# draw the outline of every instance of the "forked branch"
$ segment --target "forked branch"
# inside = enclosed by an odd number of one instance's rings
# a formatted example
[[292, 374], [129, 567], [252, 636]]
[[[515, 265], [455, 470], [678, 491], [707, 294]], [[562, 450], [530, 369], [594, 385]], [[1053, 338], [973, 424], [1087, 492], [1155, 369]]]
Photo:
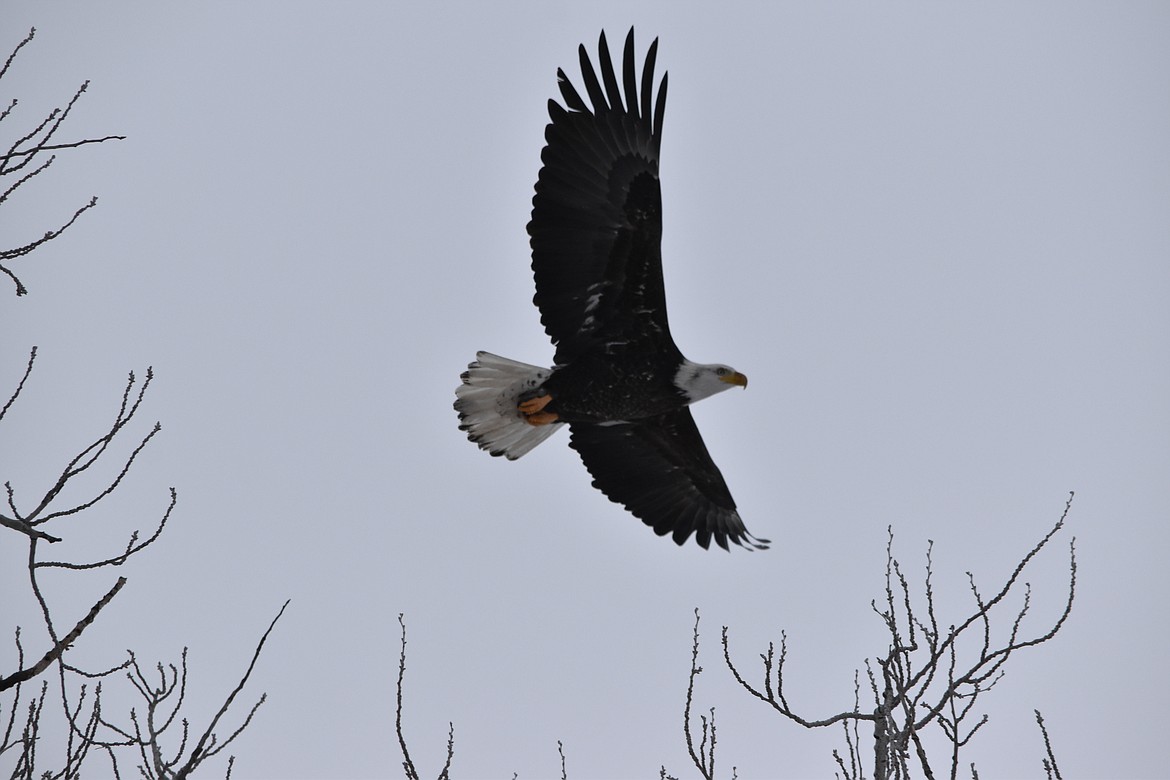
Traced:
[[[0, 173], [0, 179], [6, 183], [0, 187], [0, 204], [2, 204], [22, 186], [49, 169], [55, 160], [55, 154], [42, 159], [46, 153], [72, 149], [113, 140], [124, 140], [124, 136], [113, 135], [69, 141], [55, 141], [56, 135], [89, 85], [89, 81], [82, 83], [65, 106], [54, 108], [33, 125], [30, 130], [18, 131], [10, 141], [0, 141]], [[11, 279], [18, 297], [27, 294], [28, 290], [11, 267], [12, 261], [27, 256], [50, 241], [56, 239], [72, 226], [83, 213], [97, 205], [97, 197], [92, 197], [87, 203], [77, 208], [70, 217], [38, 237], [11, 248], [0, 249], [0, 272]], [[8, 73], [21, 50], [33, 40], [35, 33], [34, 27], [15, 47], [0, 70], [0, 83]], [[12, 98], [0, 113], [0, 130], [7, 129], [19, 104], [18, 99]]]
[[[779, 653], [771, 642], [762, 656], [762, 685], [747, 681], [731, 657], [728, 627], [722, 629], [724, 660], [737, 682], [748, 692], [786, 718], [808, 729], [844, 723], [850, 763], [835, 753], [835, 761], [846, 778], [862, 777], [856, 727], [861, 721], [873, 722], [875, 739], [874, 778], [906, 777], [912, 760], [927, 778], [935, 777], [922, 736], [932, 726], [942, 731], [949, 748], [950, 777], [954, 777], [959, 768], [959, 753], [987, 721], [986, 715], [975, 716], [976, 701], [1003, 677], [1007, 661], [1015, 651], [1042, 644], [1055, 637], [1070, 616], [1075, 597], [1077, 568], [1075, 538], [1069, 544], [1067, 597], [1059, 614], [1041, 629], [1028, 631], [1026, 624], [1032, 603], [1031, 584], [1021, 582], [1025, 570], [1063, 528], [1074, 498], [1071, 492], [1059, 520], [1020, 560], [1001, 587], [989, 598], [985, 598], [968, 571], [968, 584], [976, 607], [963, 619], [943, 628], [936, 613], [933, 583], [932, 546], [928, 546], [923, 593], [916, 599], [892, 551], [892, 530], [887, 543], [886, 590], [883, 607], [873, 607], [888, 631], [890, 643], [885, 654], [865, 663], [874, 705], [873, 711], [861, 711], [856, 678], [854, 708], [821, 718], [807, 718], [788, 703], [783, 685], [788, 640], [782, 631]], [[1004, 614], [1003, 609], [1012, 593], [1020, 599], [1014, 613]]]
[[699, 643], [699, 628], [700, 616], [697, 606], [694, 611], [695, 619], [693, 634], [691, 664], [684, 710], [684, 734], [689, 756], [704, 780], [714, 780], [715, 772], [716, 730], [715, 711], [713, 707], [709, 710], [710, 719], [700, 714], [700, 741], [696, 750], [691, 724], [694, 688], [697, 677], [704, 670], [698, 665]]
[[[242, 734], [266, 699], [266, 694], [261, 694], [237, 728], [221, 740], [217, 731], [219, 725], [250, 678], [269, 637], [288, 605], [286, 601], [259, 640], [247, 669], [193, 745], [189, 747], [190, 723], [186, 717], [179, 721], [180, 730], [177, 747], [172, 748], [170, 753], [164, 753], [165, 737], [177, 720], [185, 702], [187, 674], [187, 648], [183, 648], [180, 666], [156, 664], [154, 676], [146, 674], [131, 651], [127, 678], [145, 702], [145, 713], [141, 717], [135, 708], [130, 711], [130, 727], [121, 728], [106, 724], [124, 736], [137, 748], [142, 762], [138, 768], [145, 780], [186, 780], [206, 761], [220, 754]], [[232, 755], [228, 760], [228, 775], [235, 760]]]
[[[405, 737], [402, 723], [404, 708], [403, 699], [406, 664], [406, 648], [407, 642], [405, 621], [403, 613], [399, 613], [398, 619], [401, 629], [401, 640], [399, 660], [399, 671], [397, 680], [395, 730], [401, 752], [403, 757], [402, 766], [407, 780], [419, 780], [419, 775], [409, 751]], [[446, 760], [438, 776], [438, 780], [449, 780], [449, 772], [453, 760], [454, 746], [454, 731], [453, 722], [450, 722], [447, 743]]]

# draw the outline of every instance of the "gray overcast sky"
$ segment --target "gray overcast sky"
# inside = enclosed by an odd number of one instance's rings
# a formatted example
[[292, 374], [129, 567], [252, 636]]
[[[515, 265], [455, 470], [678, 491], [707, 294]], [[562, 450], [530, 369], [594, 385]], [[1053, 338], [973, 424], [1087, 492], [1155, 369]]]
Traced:
[[[792, 701], [813, 717], [850, 706], [853, 670], [886, 647], [869, 599], [881, 596], [887, 525], [906, 570], [917, 578], [931, 538], [942, 621], [961, 619], [971, 604], [964, 571], [990, 590], [1058, 517], [1070, 489], [1081, 576], [1075, 613], [1055, 642], [1017, 657], [981, 705], [991, 718], [968, 752], [985, 777], [1043, 776], [1032, 708], [1044, 711], [1065, 774], [1084, 777], [1164, 776], [1170, 460], [1170, 12], [1165, 3], [747, 4], [692, 9], [663, 4], [126, 3], [48, 4], [6, 0], [0, 10], [0, 43], [6, 52], [35, 24], [37, 35], [3, 83], [24, 125], [92, 80], [64, 136], [128, 135], [126, 141], [70, 152], [4, 208], [3, 245], [35, 237], [96, 193], [101, 203], [62, 238], [16, 266], [31, 292], [18, 301], [8, 289], [0, 318], [0, 386], [13, 386], [34, 343], [41, 349], [33, 380], [0, 432], [0, 476], [30, 497], [113, 416], [127, 370], [157, 372], [137, 433], [159, 418], [165, 427], [109, 506], [61, 533], [60, 556], [118, 550], [130, 529], [151, 526], [176, 485], [180, 502], [164, 538], [124, 573], [131, 581], [75, 651], [92, 668], [115, 662], [129, 645], [145, 659], [173, 660], [190, 644], [192, 719], [210, 717], [283, 600], [293, 599], [248, 690], [270, 698], [239, 745], [235, 776], [249, 778], [396, 777], [392, 703], [400, 611], [410, 628], [406, 729], [420, 772], [437, 773], [452, 720], [459, 777], [558, 776], [557, 739], [564, 741], [570, 778], [690, 775], [680, 728], [694, 607], [704, 616], [698, 706], [718, 708], [721, 773], [747, 778], [829, 776], [840, 733], [806, 733], [739, 691], [719, 660], [718, 627], [726, 624], [743, 665], [787, 631]], [[558, 65], [577, 79], [576, 47], [605, 29], [618, 40], [633, 23], [641, 52], [655, 35], [670, 82], [663, 149], [665, 276], [675, 338], [691, 359], [731, 363], [751, 377], [750, 389], [700, 403], [694, 414], [752, 532], [775, 542], [766, 554], [707, 552], [661, 539], [594, 490], [563, 433], [515, 464], [486, 457], [456, 430], [452, 388], [478, 348], [541, 364], [552, 358], [534, 307], [525, 226]], [[1057, 615], [1067, 576], [1066, 538], [1034, 564], [1032, 626]], [[37, 625], [10, 539], [3, 558], [3, 624]], [[114, 576], [105, 572], [54, 593], [63, 615], [86, 609]]]

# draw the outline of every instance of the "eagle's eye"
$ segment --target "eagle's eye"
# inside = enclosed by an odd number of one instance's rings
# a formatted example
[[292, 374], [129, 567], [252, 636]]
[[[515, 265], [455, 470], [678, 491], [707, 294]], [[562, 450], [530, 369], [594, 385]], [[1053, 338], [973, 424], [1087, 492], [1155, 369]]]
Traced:
[[729, 371], [726, 367], [718, 367], [716, 370], [716, 376], [722, 377], [728, 375]]

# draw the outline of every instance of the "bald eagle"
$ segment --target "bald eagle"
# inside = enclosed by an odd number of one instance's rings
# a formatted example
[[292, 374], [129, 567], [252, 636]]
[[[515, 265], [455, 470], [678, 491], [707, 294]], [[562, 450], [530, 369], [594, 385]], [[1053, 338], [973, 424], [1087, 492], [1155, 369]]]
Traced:
[[454, 406], [469, 439], [493, 455], [518, 459], [567, 424], [571, 443], [592, 476], [594, 486], [663, 536], [681, 545], [693, 534], [700, 547], [708, 548], [712, 538], [725, 550], [730, 542], [751, 549], [767, 549], [768, 542], [748, 534], [723, 477], [709, 455], [687, 405], [732, 387], [746, 387], [748, 378], [726, 365], [694, 363], [684, 357], [673, 341], [668, 326], [661, 262], [661, 210], [659, 158], [667, 83], [665, 73], [653, 100], [657, 39], [649, 47], [639, 82], [632, 27], [626, 39], [620, 83], [602, 31], [599, 43], [600, 81], [582, 44], [578, 49], [588, 104], [559, 68], [557, 74], [564, 107], [551, 100], [529, 231], [540, 320], [556, 349], [553, 368], [545, 369], [481, 351], [463, 374]]

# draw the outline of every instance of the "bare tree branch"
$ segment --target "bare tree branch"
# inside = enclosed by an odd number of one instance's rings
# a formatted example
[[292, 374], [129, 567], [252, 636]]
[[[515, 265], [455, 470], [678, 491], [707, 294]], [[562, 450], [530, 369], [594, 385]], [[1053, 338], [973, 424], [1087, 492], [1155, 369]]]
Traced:
[[1043, 738], [1046, 753], [1046, 757], [1042, 761], [1042, 765], [1045, 771], [1047, 780], [1063, 780], [1054, 754], [1049, 735], [1042, 716], [1039, 710], [1034, 710], [1035, 717]]
[[[222, 740], [216, 731], [251, 676], [261, 652], [288, 603], [283, 606], [258, 643], [246, 671], [194, 744], [187, 719], [180, 719], [186, 696], [186, 648], [180, 667], [157, 665], [157, 677], [144, 673], [132, 651], [124, 662], [94, 673], [66, 661], [67, 654], [126, 583], [123, 576], [64, 637], [59, 635], [54, 612], [41, 585], [47, 571], [74, 571], [119, 566], [160, 538], [178, 499], [174, 488], [170, 488], [170, 501], [155, 529], [144, 541], [135, 530], [121, 552], [85, 562], [41, 560], [42, 542], [58, 542], [61, 538], [48, 532], [49, 524], [74, 520], [116, 491], [160, 426], [156, 422], [87, 499], [67, 504], [63, 496], [111, 460], [110, 454], [126, 437], [120, 435], [136, 417], [154, 376], [149, 368], [140, 385], [132, 372], [124, 389], [116, 417], [105, 433], [75, 454], [44, 493], [30, 502], [8, 481], [4, 483], [7, 509], [0, 513], [0, 527], [16, 531], [27, 546], [27, 566], [31, 596], [39, 608], [50, 648], [32, 665], [26, 663], [20, 628], [16, 627], [17, 670], [0, 676], [1, 705], [10, 707], [5, 721], [0, 723], [0, 755], [16, 759], [11, 777], [30, 780], [34, 777], [73, 780], [93, 769], [87, 758], [95, 751], [108, 757], [113, 778], [120, 780], [119, 754], [136, 753], [142, 760], [138, 773], [148, 780], [176, 780], [189, 777], [197, 767], [226, 749], [249, 725], [265, 698], [262, 694], [238, 727]], [[55, 163], [55, 152], [125, 138], [113, 135], [58, 142], [56, 136], [90, 84], [84, 81], [64, 108], [55, 108], [23, 130], [12, 130], [19, 103], [15, 98], [0, 109], [0, 179], [0, 205]], [[102, 684], [116, 672], [127, 669], [127, 680], [145, 701], [144, 718], [131, 709], [128, 725], [120, 726], [102, 715]], [[23, 706], [22, 685], [50, 669], [54, 669], [65, 731], [50, 749], [40, 748], [49, 682], [43, 678], [39, 693]], [[63, 234], [98, 201], [94, 197], [55, 228], [14, 248], [0, 249], [0, 272], [13, 281], [18, 297], [28, 291], [9, 265]], [[38, 352], [33, 346], [20, 381], [0, 411], [0, 422], [5, 419], [29, 381]], [[15, 48], [0, 69], [0, 80], [8, 74], [20, 51], [34, 39], [35, 28]], [[163, 745], [178, 730], [177, 749]], [[49, 771], [38, 764], [43, 755], [54, 765]], [[226, 777], [230, 778], [235, 758], [228, 756]], [[23, 723], [18, 722], [17, 712], [25, 712]]]
[[290, 602], [286, 601], [262, 636], [256, 647], [246, 672], [224, 702], [197, 743], [187, 763], [175, 776], [176, 780], [184, 780], [204, 760], [220, 752], [235, 740], [250, 723], [257, 710], [265, 700], [266, 694], [255, 704], [242, 725], [238, 728], [222, 742], [216, 745], [215, 728], [231, 706], [236, 696], [240, 693], [250, 677], [269, 636]]
[[[23, 47], [31, 42], [35, 36], [36, 30], [34, 26], [22, 41], [17, 44], [5, 62], [3, 68], [0, 68], [0, 80], [6, 75], [13, 62]], [[0, 121], [4, 118], [0, 116]]]
[[[115, 778], [120, 776], [117, 749], [134, 748], [141, 754], [143, 776], [169, 780], [188, 777], [198, 765], [220, 753], [245, 730], [265, 699], [262, 695], [241, 723], [226, 739], [220, 739], [215, 731], [251, 675], [261, 651], [284, 607], [260, 640], [248, 669], [190, 750], [188, 722], [175, 723], [186, 694], [186, 650], [181, 669], [158, 667], [159, 683], [148, 682], [132, 652], [124, 663], [94, 673], [65, 662], [65, 654], [127, 581], [123, 578], [64, 636], [59, 636], [52, 608], [43, 591], [40, 576], [48, 570], [89, 570], [121, 565], [160, 538], [177, 503], [177, 492], [171, 487], [169, 504], [151, 535], [143, 540], [135, 530], [121, 553], [88, 562], [41, 560], [37, 541], [59, 539], [36, 526], [73, 519], [113, 493], [121, 485], [144, 448], [160, 430], [158, 423], [135, 445], [103, 487], [83, 501], [63, 505], [61, 499], [69, 485], [106, 462], [121, 434], [138, 414], [154, 374], [148, 369], [141, 384], [131, 372], [121, 395], [117, 413], [108, 430], [74, 455], [30, 511], [21, 511], [12, 482], [5, 483], [10, 516], [0, 514], [0, 525], [23, 533], [28, 543], [27, 565], [31, 595], [39, 607], [50, 647], [37, 663], [26, 667], [22, 659], [17, 671], [0, 677], [0, 691], [11, 689], [18, 703], [21, 684], [55, 666], [62, 713], [67, 727], [60, 777], [72, 778], [95, 747], [109, 758]], [[71, 690], [74, 678], [99, 680], [130, 666], [129, 680], [146, 702], [145, 720], [132, 711], [129, 726], [122, 727], [101, 716], [101, 684]], [[31, 772], [37, 761], [36, 744], [39, 722], [29, 722], [18, 740], [10, 724], [0, 750], [19, 750], [21, 764]], [[165, 756], [163, 739], [173, 725], [181, 727], [178, 750]], [[34, 350], [13, 399], [21, 392], [30, 374], [35, 356]], [[39, 719], [43, 713], [43, 697], [29, 717]], [[229, 774], [235, 761], [228, 757]]]
[[33, 666], [14, 673], [6, 677], [0, 678], [0, 692], [33, 678], [41, 673], [61, 657], [62, 653], [74, 643], [88, 626], [93, 623], [101, 609], [105, 607], [121, 589], [127, 581], [124, 577], [120, 577], [115, 584], [90, 610], [65, 637], [60, 640]]
[[[0, 156], [0, 178], [14, 176], [15, 180], [0, 191], [0, 205], [21, 187], [48, 169], [56, 159], [53, 154], [42, 162], [38, 159], [45, 152], [73, 149], [86, 145], [115, 140], [124, 140], [124, 136], [110, 135], [67, 142], [51, 142], [89, 85], [87, 80], [76, 91], [64, 108], [54, 108], [28, 131], [19, 133]], [[70, 218], [55, 229], [48, 230], [38, 238], [12, 248], [0, 249], [0, 271], [12, 281], [18, 297], [27, 294], [28, 290], [10, 266], [11, 261], [28, 255], [48, 242], [54, 240], [70, 228], [83, 213], [97, 205], [97, 197], [92, 197], [89, 202], [76, 209]], [[22, 48], [33, 40], [35, 33], [34, 27], [23, 40], [16, 45], [0, 71], [0, 79], [6, 76]], [[12, 119], [19, 103], [14, 97], [0, 114], [0, 123]]]
[[25, 156], [49, 150], [55, 150], [77, 148], [84, 145], [97, 143], [101, 143], [112, 140], [126, 140], [127, 136], [115, 135], [110, 135], [100, 138], [79, 140], [79, 141], [55, 144], [42, 144], [33, 149], [14, 151], [4, 155], [0, 156], [0, 160], [6, 160], [21, 156]]
[[403, 768], [408, 780], [419, 780], [419, 776], [409, 753], [402, 727], [403, 703], [403, 687], [406, 663], [406, 647], [407, 643], [405, 622], [403, 613], [399, 613], [398, 618], [401, 629], [401, 642], [399, 662], [399, 670], [396, 693], [396, 733], [403, 756]]
[[33, 526], [39, 525], [61, 517], [76, 514], [93, 506], [113, 492], [121, 483], [137, 457], [149, 442], [162, 428], [157, 421], [152, 429], [133, 450], [118, 473], [110, 484], [93, 498], [70, 507], [50, 512], [45, 511], [70, 481], [96, 464], [117, 436], [133, 419], [138, 410], [153, 379], [153, 370], [148, 366], [145, 380], [139, 388], [137, 396], [131, 404], [130, 395], [137, 381], [134, 372], [130, 372], [116, 419], [109, 430], [71, 459], [55, 482], [40, 500], [36, 507], [21, 518]]
[[23, 390], [26, 382], [31, 374], [36, 357], [37, 351], [37, 347], [33, 346], [30, 350], [29, 358], [24, 372], [17, 386], [9, 399], [0, 410], [0, 420], [2, 420], [10, 408], [15, 402]]
[[121, 565], [131, 556], [139, 552], [157, 540], [163, 531], [177, 502], [177, 491], [171, 486], [170, 491], [171, 498], [169, 504], [152, 535], [142, 542], [138, 542], [139, 536], [138, 531], [133, 531], [124, 551], [118, 555], [102, 560], [86, 563], [76, 563], [57, 561], [39, 561], [34, 565], [38, 568], [58, 568], [76, 570], [81, 570]]
[[[697, 606], [694, 611], [695, 619], [693, 634], [691, 665], [684, 709], [684, 734], [689, 756], [704, 780], [715, 780], [715, 748], [716, 740], [714, 707], [710, 711], [710, 719], [709, 724], [705, 716], [701, 716], [700, 745], [696, 753], [691, 726], [691, 714], [693, 703], [694, 683], [703, 670], [698, 664], [699, 642], [699, 628], [700, 616]], [[708, 748], [708, 735], [711, 743]]]
[[[402, 723], [404, 709], [403, 700], [404, 680], [406, 664], [406, 628], [403, 613], [399, 613], [398, 619], [401, 629], [401, 640], [399, 660], [399, 672], [397, 681], [395, 731], [403, 757], [402, 767], [407, 780], [419, 780], [418, 772], [410, 755], [404, 734]], [[449, 780], [449, 772], [453, 760], [454, 748], [454, 731], [453, 722], [449, 722], [449, 729], [445, 762], [438, 776], [438, 780]]]
[[[1071, 492], [1059, 520], [1020, 560], [996, 594], [985, 599], [969, 571], [967, 580], [976, 608], [961, 621], [942, 630], [936, 612], [933, 588], [932, 542], [927, 549], [924, 588], [925, 613], [915, 605], [908, 582], [892, 552], [892, 531], [888, 534], [885, 599], [882, 609], [872, 605], [891, 638], [886, 654], [875, 659], [876, 667], [865, 661], [875, 705], [873, 713], [861, 712], [856, 693], [853, 709], [815, 720], [797, 713], [784, 696], [785, 635], [782, 631], [779, 655], [771, 642], [762, 658], [763, 688], [747, 682], [731, 658], [727, 626], [722, 634], [725, 663], [740, 686], [786, 718], [806, 728], [818, 728], [840, 723], [845, 724], [849, 764], [836, 752], [834, 758], [841, 773], [848, 778], [862, 777], [856, 743], [847, 726], [868, 720], [874, 724], [874, 777], [880, 780], [908, 777], [912, 758], [927, 780], [936, 777], [920, 734], [932, 724], [943, 732], [949, 746], [950, 778], [957, 777], [961, 751], [988, 720], [986, 714], [975, 717], [974, 708], [979, 697], [1002, 679], [1007, 661], [1014, 652], [1050, 641], [1069, 618], [1075, 597], [1077, 568], [1075, 538], [1070, 541], [1068, 595], [1060, 614], [1043, 630], [1027, 635], [1024, 624], [1031, 608], [1031, 585], [1023, 582], [1022, 602], [1008, 624], [1005, 637], [995, 628], [1003, 624], [1001, 608], [1013, 592], [1017, 594], [1024, 570], [1063, 528], [1074, 498]], [[960, 639], [974, 639], [974, 653], [960, 648]]]

